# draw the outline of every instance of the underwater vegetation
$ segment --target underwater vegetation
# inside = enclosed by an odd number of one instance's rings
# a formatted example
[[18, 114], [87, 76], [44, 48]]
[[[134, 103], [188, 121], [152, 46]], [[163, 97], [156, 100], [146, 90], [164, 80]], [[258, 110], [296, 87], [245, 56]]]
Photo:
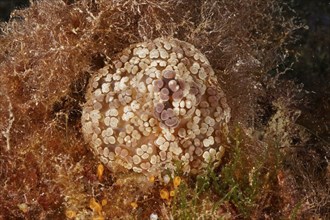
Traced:
[[[28, 8], [14, 11], [8, 23], [1, 23], [0, 54], [0, 219], [241, 219], [303, 219], [318, 218], [327, 219], [330, 215], [328, 145], [327, 131], [314, 127], [323, 120], [322, 129], [328, 124], [326, 114], [309, 124], [313, 111], [307, 111], [312, 103], [308, 86], [304, 88], [291, 70], [299, 63], [303, 48], [298, 48], [307, 32], [307, 26], [287, 3], [273, 0], [197, 0], [191, 1], [157, 0], [53, 0], [49, 1], [32, 1]], [[323, 108], [326, 113], [326, 99], [322, 99]], [[326, 54], [320, 55], [323, 60], [329, 59]], [[322, 71], [329, 71], [324, 65]]]

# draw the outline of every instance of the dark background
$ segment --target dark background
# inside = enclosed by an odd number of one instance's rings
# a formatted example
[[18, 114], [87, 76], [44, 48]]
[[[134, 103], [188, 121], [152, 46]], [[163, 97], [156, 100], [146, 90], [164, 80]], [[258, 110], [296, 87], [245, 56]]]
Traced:
[[[330, 0], [324, 0], [312, 1], [310, 0], [291, 0], [289, 4], [295, 10], [297, 14], [308, 27], [308, 29], [301, 34], [302, 38], [301, 39], [294, 48], [297, 52], [298, 60], [294, 65], [291, 72], [286, 76], [294, 80], [298, 83], [302, 83], [307, 92], [307, 96], [309, 99], [309, 104], [306, 106], [302, 106], [302, 116], [299, 123], [306, 127], [315, 137], [325, 142], [329, 146], [330, 138], [330, 51]], [[327, 148], [327, 154], [329, 158], [330, 150]]]
[[21, 8], [26, 7], [29, 5], [29, 1], [27, 0], [0, 0], [0, 21], [8, 21], [8, 20], [10, 17], [10, 13], [12, 10]]

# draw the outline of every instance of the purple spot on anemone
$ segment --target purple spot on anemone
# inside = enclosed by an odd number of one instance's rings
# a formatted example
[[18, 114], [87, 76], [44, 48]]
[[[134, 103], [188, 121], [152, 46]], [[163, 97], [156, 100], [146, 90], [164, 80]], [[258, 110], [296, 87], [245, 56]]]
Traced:
[[175, 114], [172, 108], [168, 108], [167, 111], [167, 113], [169, 117], [173, 117]]
[[155, 110], [154, 109], [154, 114], [155, 118], [160, 119], [160, 113], [159, 113]]
[[165, 95], [169, 95], [169, 90], [166, 88], [162, 88], [160, 92], [160, 93]]
[[184, 81], [179, 79], [178, 82], [181, 90], [184, 90], [186, 86]]
[[169, 96], [165, 94], [161, 93], [160, 92], [160, 96], [159, 94], [161, 100], [164, 101], [168, 101], [169, 100]]
[[161, 116], [161, 120], [165, 121], [169, 119], [169, 116], [167, 110], [165, 110], [161, 113], [160, 118]]
[[169, 127], [176, 127], [178, 125], [178, 121], [177, 117], [173, 117], [168, 119], [165, 121], [165, 124]]
[[167, 79], [171, 79], [175, 78], [176, 73], [172, 70], [164, 70], [163, 73], [163, 77]]
[[155, 107], [155, 111], [159, 113], [161, 113], [162, 112], [164, 108], [164, 104], [162, 103], [157, 103]]
[[183, 98], [183, 91], [181, 90], [177, 90], [179, 91], [174, 92], [172, 96], [174, 100], [178, 101], [179, 100]]
[[171, 90], [171, 91], [175, 92], [179, 89], [179, 85], [177, 85], [177, 81], [175, 80], [170, 80], [168, 84], [168, 86]]
[[154, 86], [157, 86], [158, 88], [162, 88], [164, 84], [164, 82], [160, 79], [158, 79], [154, 81]]

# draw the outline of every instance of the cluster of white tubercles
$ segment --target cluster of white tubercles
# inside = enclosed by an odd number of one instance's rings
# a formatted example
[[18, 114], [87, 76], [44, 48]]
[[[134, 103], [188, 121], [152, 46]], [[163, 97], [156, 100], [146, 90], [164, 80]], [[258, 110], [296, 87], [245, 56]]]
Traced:
[[225, 95], [217, 83], [217, 79], [205, 56], [189, 43], [169, 38], [159, 38], [152, 41], [135, 44], [126, 49], [115, 57], [110, 64], [99, 70], [91, 79], [89, 84], [82, 116], [82, 130], [86, 141], [104, 164], [115, 172], [129, 170], [151, 174], [159, 173], [166, 169], [175, 169], [175, 161], [181, 161], [186, 172], [196, 173], [209, 164], [220, 160], [224, 150], [223, 146], [226, 136], [227, 126], [230, 116], [230, 109], [227, 105]]

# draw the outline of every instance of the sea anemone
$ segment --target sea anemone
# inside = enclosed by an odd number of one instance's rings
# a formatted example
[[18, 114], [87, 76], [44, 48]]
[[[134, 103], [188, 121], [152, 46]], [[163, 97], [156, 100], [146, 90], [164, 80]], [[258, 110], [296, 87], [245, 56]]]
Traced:
[[230, 118], [230, 109], [227, 103], [224, 92], [220, 88], [215, 74], [206, 57], [197, 49], [189, 43], [172, 38], [158, 38], [154, 40], [131, 45], [113, 58], [101, 69], [91, 77], [86, 94], [86, 102], [83, 107], [82, 120], [82, 130], [85, 139], [95, 154], [111, 171], [118, 172], [132, 170], [139, 173], [152, 174], [159, 174], [166, 169], [175, 170], [177, 161], [181, 163], [184, 171], [188, 173], [197, 173], [210, 164], [214, 165], [218, 163], [223, 155], [227, 132], [227, 124]]

